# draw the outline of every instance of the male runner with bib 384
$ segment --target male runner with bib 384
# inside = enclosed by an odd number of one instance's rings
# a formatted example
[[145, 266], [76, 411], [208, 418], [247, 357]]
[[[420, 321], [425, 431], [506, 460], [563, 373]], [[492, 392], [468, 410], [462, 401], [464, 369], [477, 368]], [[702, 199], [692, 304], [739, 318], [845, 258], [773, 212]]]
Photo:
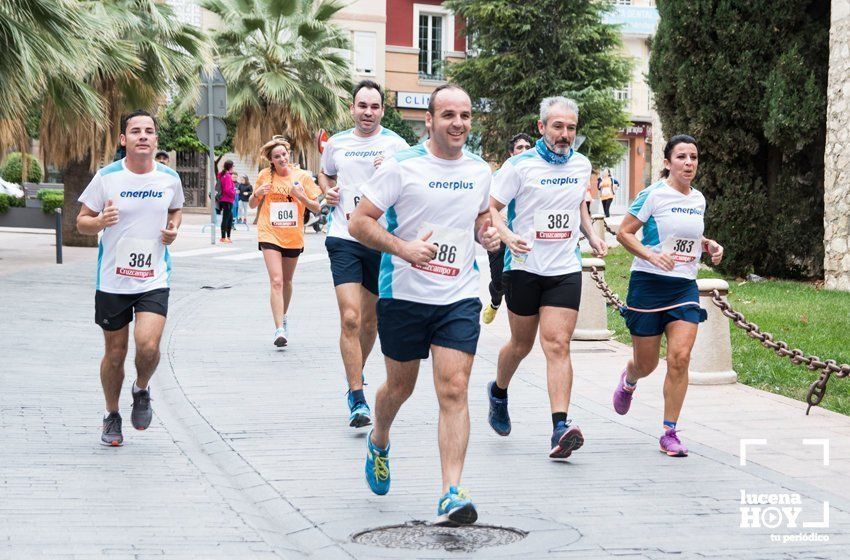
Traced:
[[376, 306], [378, 295], [378, 272], [381, 256], [379, 252], [362, 245], [351, 236], [348, 230], [348, 219], [361, 198], [361, 186], [369, 181], [384, 158], [408, 147], [407, 143], [395, 133], [380, 126], [384, 110], [384, 96], [379, 84], [365, 79], [356, 85], [353, 92], [353, 102], [350, 108], [355, 127], [335, 135], [328, 141], [322, 154], [320, 175], [318, 181], [332, 210], [326, 242], [341, 320], [340, 348], [348, 385], [349, 426], [357, 428], [371, 425], [371, 413], [363, 391], [363, 369], [374, 344], [377, 333]]
[[541, 345], [546, 358], [548, 388], [553, 427], [549, 458], [565, 459], [582, 446], [584, 438], [576, 423], [568, 418], [573, 375], [570, 357], [570, 340], [577, 320], [581, 291], [581, 257], [578, 245], [580, 232], [585, 234], [594, 253], [603, 257], [607, 251], [606, 243], [594, 233], [584, 199], [585, 189], [591, 173], [591, 165], [587, 158], [572, 148], [576, 135], [579, 109], [573, 100], [562, 97], [548, 97], [541, 102], [538, 129], [541, 135], [534, 148], [509, 159], [497, 173], [491, 195], [491, 211], [494, 218], [503, 207], [508, 206], [508, 223], [496, 222], [507, 248], [503, 277], [511, 337], [499, 353], [496, 380], [487, 386], [490, 403], [489, 424], [498, 433], [506, 437], [511, 431], [507, 402], [507, 388], [521, 361], [531, 350], [539, 327]]
[[167, 247], [176, 239], [184, 198], [181, 181], [176, 172], [154, 161], [157, 145], [157, 122], [148, 112], [137, 110], [122, 118], [120, 141], [126, 150], [126, 157], [99, 170], [79, 198], [81, 205], [76, 227], [83, 234], [103, 233], [99, 245], [97, 281], [95, 300], [95, 320], [104, 332], [105, 351], [100, 370], [106, 405], [101, 443], [116, 447], [123, 444], [122, 419], [119, 413], [119, 401], [124, 375], [124, 361], [127, 354], [130, 322], [136, 321], [134, 330], [136, 379], [132, 389], [133, 402], [131, 418], [133, 427], [140, 431], [148, 428], [152, 419], [151, 399], [148, 384], [160, 360], [159, 345], [167, 314], [171, 265]]
[[[433, 353], [433, 377], [439, 404], [438, 438], [442, 470], [443, 494], [438, 503], [437, 524], [473, 524], [478, 515], [466, 491], [459, 488], [469, 435], [468, 383], [480, 330], [477, 268], [473, 249], [476, 240], [489, 251], [499, 248], [498, 232], [490, 224], [488, 195], [492, 172], [482, 159], [463, 150], [471, 125], [471, 100], [463, 89], [446, 84], [433, 91], [426, 116], [431, 138], [424, 144], [399, 152], [385, 162], [369, 183], [363, 187], [363, 197], [350, 222], [350, 232], [364, 244], [383, 252], [379, 277], [378, 330], [387, 370], [387, 380], [376, 393], [374, 428], [367, 438], [366, 480], [374, 493], [386, 494], [390, 485], [389, 452], [391, 427], [397, 412], [414, 390], [421, 360]], [[386, 230], [377, 221], [385, 214], [387, 222]]]

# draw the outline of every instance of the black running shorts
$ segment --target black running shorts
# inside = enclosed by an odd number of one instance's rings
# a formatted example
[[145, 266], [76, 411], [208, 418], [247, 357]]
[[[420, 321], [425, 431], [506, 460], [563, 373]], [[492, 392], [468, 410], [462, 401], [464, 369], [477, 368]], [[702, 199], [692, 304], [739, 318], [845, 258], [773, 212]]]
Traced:
[[116, 331], [122, 329], [132, 321], [136, 312], [149, 312], [167, 316], [169, 293], [169, 288], [162, 288], [136, 294], [116, 294], [104, 292], [97, 290], [95, 296], [95, 321], [104, 331]]
[[581, 272], [555, 276], [543, 276], [520, 270], [504, 271], [502, 280], [508, 309], [516, 315], [525, 316], [538, 315], [540, 307], [547, 306], [569, 308], [578, 310], [581, 297], [581, 287], [582, 279]]

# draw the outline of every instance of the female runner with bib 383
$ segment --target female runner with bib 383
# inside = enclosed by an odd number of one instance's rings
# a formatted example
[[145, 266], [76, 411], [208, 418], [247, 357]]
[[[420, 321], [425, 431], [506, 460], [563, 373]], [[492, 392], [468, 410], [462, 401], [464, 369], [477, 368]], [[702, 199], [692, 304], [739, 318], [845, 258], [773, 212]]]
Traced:
[[[703, 252], [709, 253], [713, 264], [720, 264], [724, 250], [718, 243], [703, 236], [704, 226], [705, 198], [691, 185], [698, 167], [698, 150], [696, 140], [688, 135], [678, 135], [671, 138], [665, 146], [662, 179], [639, 193], [622, 222], [616, 239], [635, 257], [632, 265], [626, 307], [622, 312], [632, 337], [633, 356], [622, 373], [613, 397], [613, 407], [621, 416], [628, 412], [638, 380], [651, 374], [658, 365], [662, 333], [667, 337], [667, 371], [663, 389], [664, 399], [663, 433], [660, 438], [660, 451], [672, 457], [684, 457], [689, 453], [677, 435], [677, 423], [687, 390], [689, 362], [699, 323], [706, 319], [706, 311], [699, 306], [699, 295], [696, 282], [699, 261]], [[635, 233], [643, 228], [643, 240], [638, 240]]]

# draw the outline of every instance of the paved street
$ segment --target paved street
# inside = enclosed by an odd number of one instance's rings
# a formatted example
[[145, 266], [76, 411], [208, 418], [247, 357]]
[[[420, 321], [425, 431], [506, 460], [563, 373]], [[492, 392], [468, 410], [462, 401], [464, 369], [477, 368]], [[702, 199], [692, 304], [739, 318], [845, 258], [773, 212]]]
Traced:
[[[371, 528], [433, 518], [441, 487], [436, 438], [437, 406], [427, 360], [415, 393], [399, 414], [392, 436], [392, 490], [384, 497], [372, 495], [364, 481], [365, 432], [348, 429], [344, 379], [337, 343], [339, 320], [322, 235], [311, 234], [295, 278], [290, 347], [273, 348], [267, 277], [252, 232], [236, 231], [232, 247], [209, 246], [209, 233], [200, 232], [201, 216], [190, 216], [173, 251], [172, 295], [160, 367], [152, 383], [155, 418], [150, 430], [136, 433], [129, 425], [129, 387], [134, 377], [130, 347], [124, 396], [125, 446], [105, 449], [98, 444], [103, 404], [97, 372], [103, 337], [92, 320], [96, 249], [75, 250], [66, 265], [52, 265], [51, 236], [0, 231], [0, 350], [4, 358], [0, 379], [0, 558], [495, 558], [846, 558], [850, 541], [850, 418], [819, 409], [805, 417], [805, 404], [743, 386], [691, 387], [680, 424], [691, 456], [674, 460], [658, 452], [663, 370], [642, 381], [630, 414], [621, 418], [611, 409], [610, 394], [631, 349], [615, 342], [574, 342], [572, 349], [576, 376], [571, 413], [586, 435], [586, 445], [564, 464], [547, 459], [551, 431], [543, 355], [537, 348], [522, 365], [510, 391], [513, 433], [502, 439], [487, 426], [486, 383], [493, 378], [497, 352], [509, 335], [505, 311], [483, 330], [470, 385], [471, 436], [464, 478], [479, 511], [481, 524], [513, 527], [529, 534], [509, 546], [480, 549], [477, 553], [380, 548], [353, 543], [352, 535]], [[742, 508], [768, 508], [789, 497], [799, 516], [790, 523], [779, 509], [756, 516], [768, 526], [742, 527]], [[386, 374], [377, 347], [365, 370], [369, 403]], [[766, 439], [748, 446], [745, 464], [740, 459], [741, 439]], [[764, 495], [764, 504], [742, 504], [742, 495]], [[824, 465], [823, 444], [804, 440], [828, 440], [828, 465]], [[481, 293], [486, 294], [487, 267], [482, 265]]]

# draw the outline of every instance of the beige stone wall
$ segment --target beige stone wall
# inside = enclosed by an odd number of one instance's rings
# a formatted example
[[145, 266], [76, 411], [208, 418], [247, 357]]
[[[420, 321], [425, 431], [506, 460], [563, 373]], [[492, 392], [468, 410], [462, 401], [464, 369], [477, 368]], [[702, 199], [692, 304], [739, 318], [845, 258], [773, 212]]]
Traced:
[[850, 291], [850, 0], [832, 0], [832, 20], [830, 34], [830, 48], [827, 120], [827, 132], [825, 157], [824, 214], [825, 282], [827, 288]]

